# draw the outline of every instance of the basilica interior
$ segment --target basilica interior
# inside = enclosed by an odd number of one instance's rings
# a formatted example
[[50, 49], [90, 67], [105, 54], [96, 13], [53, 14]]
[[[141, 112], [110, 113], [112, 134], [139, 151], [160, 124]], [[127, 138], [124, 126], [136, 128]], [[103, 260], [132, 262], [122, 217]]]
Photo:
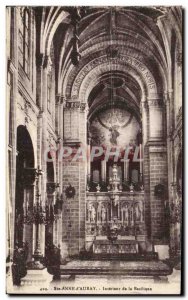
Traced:
[[[37, 280], [31, 279], [33, 272], [42, 276], [45, 272], [58, 278], [63, 274], [95, 274], [94, 266], [88, 267], [87, 261], [101, 262], [103, 274], [109, 274], [104, 262], [115, 261], [128, 262], [146, 262], [139, 275], [165, 276], [171, 274], [174, 267], [181, 268], [182, 177], [182, 7], [127, 7], [14, 7], [6, 7], [7, 45], [7, 215], [7, 276], [12, 278], [13, 285], [18, 285]], [[113, 272], [136, 275], [139, 268], [132, 270], [121, 267]], [[148, 266], [149, 261], [153, 267]]]

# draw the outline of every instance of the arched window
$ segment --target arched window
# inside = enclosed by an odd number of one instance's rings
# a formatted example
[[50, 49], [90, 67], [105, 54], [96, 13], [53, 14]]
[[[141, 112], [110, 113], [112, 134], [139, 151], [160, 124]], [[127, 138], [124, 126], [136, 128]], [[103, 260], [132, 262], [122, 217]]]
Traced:
[[20, 16], [19, 35], [19, 62], [24, 71], [29, 78], [29, 72], [30, 66], [29, 62], [30, 46], [30, 14], [28, 9], [23, 7], [20, 7]]

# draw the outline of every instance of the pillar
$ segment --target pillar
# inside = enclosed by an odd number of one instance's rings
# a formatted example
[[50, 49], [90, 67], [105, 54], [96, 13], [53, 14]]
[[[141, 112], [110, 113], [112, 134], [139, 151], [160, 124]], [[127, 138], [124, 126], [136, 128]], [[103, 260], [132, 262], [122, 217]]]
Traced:
[[28, 243], [28, 261], [31, 261], [34, 249], [35, 244], [34, 246], [33, 240], [34, 232], [33, 233], [34, 228], [33, 224], [27, 221], [30, 221], [26, 218], [29, 217], [29, 214], [32, 208], [33, 204], [35, 200], [35, 191], [36, 169], [34, 168], [25, 168], [24, 171], [24, 179], [23, 177], [24, 183], [24, 200], [23, 204], [24, 214], [24, 224], [23, 237], [23, 241]]
[[[85, 237], [85, 208], [86, 186], [87, 163], [86, 160], [87, 147], [86, 132], [86, 119], [87, 121], [86, 115], [85, 104], [84, 104], [77, 100], [78, 101], [67, 100], [64, 109], [64, 146], [72, 148], [73, 154], [69, 157], [63, 160], [63, 179], [64, 193], [63, 218], [63, 239], [64, 247], [68, 247], [68, 252], [69, 256], [77, 254], [84, 249]], [[75, 192], [74, 197], [70, 198], [66, 195], [66, 190], [69, 184], [74, 188]], [[79, 149], [82, 149], [84, 154], [84, 159], [72, 159], [78, 153]]]
[[150, 175], [149, 154], [149, 148], [148, 144], [149, 138], [149, 110], [148, 103], [146, 97], [144, 97], [142, 102], [141, 103], [142, 124], [142, 131], [143, 151], [143, 176], [144, 190], [144, 194], [145, 202], [144, 200], [145, 206], [145, 222], [146, 226], [147, 236], [150, 240], [151, 234], [151, 220], [150, 199]]
[[[156, 245], [165, 245], [167, 242], [167, 236], [165, 236], [166, 227], [165, 214], [165, 206], [168, 199], [167, 192], [168, 181], [167, 176], [168, 176], [167, 163], [167, 153], [166, 144], [164, 140], [164, 114], [165, 108], [163, 100], [156, 96], [156, 98], [148, 99], [149, 115], [149, 139], [147, 145], [149, 152], [149, 174], [150, 180], [149, 184], [150, 196], [150, 202], [151, 224], [151, 238], [155, 246]], [[164, 191], [159, 195], [156, 191], [159, 184], [163, 185]]]

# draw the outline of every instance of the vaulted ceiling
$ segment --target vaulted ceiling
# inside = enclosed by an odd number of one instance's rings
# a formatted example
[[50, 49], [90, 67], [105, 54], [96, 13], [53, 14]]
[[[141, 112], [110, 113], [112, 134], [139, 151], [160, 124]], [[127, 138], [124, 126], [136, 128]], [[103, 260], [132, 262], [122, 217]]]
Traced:
[[[36, 8], [38, 16], [37, 22], [41, 22], [40, 52], [48, 52], [52, 46], [54, 50], [56, 81], [56, 92], [64, 95], [67, 99], [78, 98], [82, 101], [86, 98], [90, 111], [97, 110], [100, 106], [117, 104], [120, 105], [124, 104], [131, 109], [139, 111], [141, 98], [144, 92], [148, 97], [148, 89], [156, 87], [150, 96], [157, 92], [159, 96], [166, 87], [168, 64], [167, 52], [164, 44], [162, 35], [157, 22], [159, 18], [168, 15], [169, 7], [82, 7], [78, 8], [72, 7], [48, 7], [44, 9]], [[75, 38], [79, 38], [78, 43], [78, 50], [81, 56], [79, 63], [76, 65], [72, 63], [71, 57]], [[75, 18], [77, 23], [77, 31], [75, 37], [74, 24]], [[180, 13], [175, 11], [177, 19]]]

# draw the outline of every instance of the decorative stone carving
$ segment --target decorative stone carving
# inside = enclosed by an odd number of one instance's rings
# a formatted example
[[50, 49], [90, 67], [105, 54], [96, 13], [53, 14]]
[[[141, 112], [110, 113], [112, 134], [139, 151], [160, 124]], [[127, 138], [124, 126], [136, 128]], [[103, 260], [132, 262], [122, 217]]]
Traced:
[[[117, 226], [117, 234], [122, 237], [126, 236], [145, 235], [144, 210], [144, 194], [141, 192], [137, 192], [133, 191], [133, 193], [127, 192], [126, 193], [122, 192], [123, 193], [118, 192], [115, 196], [111, 190], [111, 192], [100, 192], [100, 194], [95, 193], [91, 193], [91, 192], [87, 194], [87, 200], [86, 213], [87, 217], [86, 228], [86, 234], [91, 234], [91, 225], [93, 228], [92, 233], [97, 236], [108, 236], [110, 229], [114, 223], [114, 221]], [[117, 195], [117, 203], [114, 207], [114, 202]]]
[[103, 222], [107, 220], [107, 214], [106, 207], [104, 206], [102, 206], [101, 213], [101, 218]]
[[106, 64], [110, 64], [113, 69], [113, 63], [114, 63], [116, 67], [116, 69], [118, 64], [128, 67], [129, 66], [135, 69], [141, 73], [144, 78], [149, 90], [156, 91], [157, 93], [156, 84], [153, 76], [149, 70], [143, 63], [136, 59], [127, 55], [121, 55], [114, 59], [113, 62], [106, 56], [107, 57], [98, 57], [94, 59], [80, 70], [75, 79], [72, 87], [72, 91], [71, 96], [74, 96], [78, 98], [79, 92], [80, 87], [84, 79], [89, 72], [97, 66], [100, 65]]
[[148, 99], [148, 103], [149, 107], [158, 107], [163, 105], [163, 103], [162, 99], [158, 98], [154, 99]]
[[88, 219], [90, 223], [97, 221], [96, 220], [96, 209], [94, 204], [89, 204], [88, 209]]
[[65, 103], [65, 108], [68, 109], [81, 109], [79, 110], [84, 111], [86, 107], [86, 103], [83, 103], [79, 101], [70, 101]]

